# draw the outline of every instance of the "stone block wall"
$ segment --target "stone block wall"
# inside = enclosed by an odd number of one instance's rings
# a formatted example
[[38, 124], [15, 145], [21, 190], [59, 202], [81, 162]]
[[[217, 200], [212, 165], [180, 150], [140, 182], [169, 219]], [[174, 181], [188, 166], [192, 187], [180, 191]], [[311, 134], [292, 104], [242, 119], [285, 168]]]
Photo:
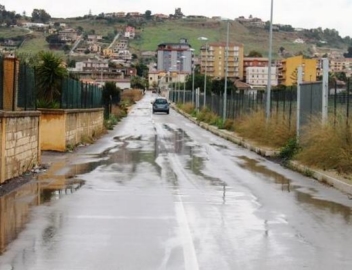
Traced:
[[0, 113], [1, 125], [1, 156], [0, 179], [0, 183], [23, 174], [24, 173], [40, 162], [40, 137], [39, 126], [40, 112], [27, 112], [4, 112]]
[[98, 136], [102, 133], [103, 129], [103, 122], [104, 120], [103, 109], [99, 108], [99, 109], [72, 110], [67, 112], [66, 123], [66, 145], [76, 145], [80, 143], [85, 137], [89, 138]]
[[75, 146], [80, 143], [86, 138], [99, 136], [103, 132], [104, 114], [104, 108], [99, 108], [95, 109], [38, 109], [42, 112], [41, 119], [41, 150], [66, 151], [67, 146]]

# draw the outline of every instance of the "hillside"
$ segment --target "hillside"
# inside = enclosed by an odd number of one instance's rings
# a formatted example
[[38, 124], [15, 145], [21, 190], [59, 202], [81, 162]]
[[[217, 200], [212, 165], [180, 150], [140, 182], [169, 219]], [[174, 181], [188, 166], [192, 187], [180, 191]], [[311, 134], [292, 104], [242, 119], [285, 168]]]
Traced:
[[[158, 44], [165, 42], [178, 42], [180, 38], [187, 38], [192, 47], [199, 53], [199, 48], [205, 43], [197, 38], [201, 36], [207, 37], [209, 42], [226, 41], [226, 36], [227, 22], [208, 19], [179, 19], [177, 20], [153, 21], [131, 22], [136, 25], [137, 33], [136, 38], [130, 42], [130, 47], [132, 51], [138, 55], [143, 51], [152, 51], [156, 50]], [[306, 34], [302, 32], [274, 32], [273, 39], [273, 57], [278, 58], [280, 48], [284, 48], [287, 55], [293, 55], [299, 53], [303, 53], [304, 55], [311, 56], [315, 53], [324, 53], [333, 48], [339, 50], [347, 51], [347, 47], [342, 41], [329, 46], [325, 48], [317, 46], [318, 40], [308, 39]], [[230, 42], [238, 42], [243, 43], [246, 55], [253, 50], [260, 52], [264, 56], [268, 55], [269, 34], [267, 30], [259, 28], [246, 27], [236, 21], [231, 21], [230, 24], [229, 38]], [[80, 29], [85, 33], [93, 33], [105, 36], [114, 36], [116, 32], [121, 32], [127, 24], [126, 22], [118, 22], [105, 19], [56, 19], [57, 22], [65, 23], [69, 28]], [[28, 33], [28, 31], [20, 30], [12, 31], [7, 28], [0, 27], [0, 37], [9, 38], [22, 35], [27, 37], [23, 43], [19, 51], [24, 52], [35, 52], [41, 49], [46, 49], [45, 35], [38, 33]], [[293, 41], [299, 38], [307, 42], [299, 45]]]

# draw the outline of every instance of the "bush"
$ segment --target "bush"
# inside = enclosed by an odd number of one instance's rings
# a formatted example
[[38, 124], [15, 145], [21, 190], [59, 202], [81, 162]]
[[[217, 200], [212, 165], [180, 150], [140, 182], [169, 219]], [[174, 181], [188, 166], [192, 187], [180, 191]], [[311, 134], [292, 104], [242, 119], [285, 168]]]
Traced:
[[287, 161], [288, 160], [290, 160], [298, 153], [299, 149], [300, 149], [296, 138], [290, 138], [287, 143], [281, 150], [279, 154], [279, 157]]
[[110, 114], [108, 119], [104, 120], [104, 125], [107, 130], [112, 130], [114, 126], [118, 123], [118, 119], [114, 115]]

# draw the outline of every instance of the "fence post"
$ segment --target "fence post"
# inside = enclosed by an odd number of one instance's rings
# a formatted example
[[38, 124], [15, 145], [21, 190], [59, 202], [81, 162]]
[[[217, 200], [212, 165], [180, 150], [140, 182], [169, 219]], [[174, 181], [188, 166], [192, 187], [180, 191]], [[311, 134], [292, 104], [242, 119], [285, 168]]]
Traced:
[[12, 111], [15, 111], [16, 97], [16, 87], [17, 89], [16, 85], [17, 79], [16, 81], [17, 75], [16, 77], [17, 73], [17, 60], [18, 59], [14, 58], [14, 62], [13, 75], [13, 91], [12, 95], [13, 93], [12, 99], [13, 97], [12, 104]]
[[297, 122], [296, 133], [297, 141], [299, 140], [300, 132], [300, 95], [302, 80], [302, 66], [299, 66], [297, 69], [297, 118]]
[[326, 122], [328, 118], [328, 79], [329, 73], [328, 75], [329, 69], [329, 60], [326, 58], [324, 58], [323, 61], [323, 79], [322, 88], [323, 93], [322, 108], [322, 120], [323, 124], [326, 123]]
[[350, 79], [348, 79], [347, 86], [347, 101], [346, 105], [347, 103], [346, 118], [346, 123], [348, 126], [349, 120], [349, 111], [350, 95]]

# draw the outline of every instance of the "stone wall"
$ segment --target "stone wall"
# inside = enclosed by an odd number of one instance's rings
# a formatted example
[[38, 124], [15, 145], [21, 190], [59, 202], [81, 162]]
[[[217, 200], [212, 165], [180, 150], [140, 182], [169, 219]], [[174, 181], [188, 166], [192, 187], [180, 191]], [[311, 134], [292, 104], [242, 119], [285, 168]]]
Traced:
[[40, 141], [39, 126], [40, 112], [0, 112], [1, 126], [0, 130], [1, 132], [1, 156], [0, 179], [0, 184], [7, 180], [21, 175], [32, 168], [32, 167], [40, 162]]
[[95, 109], [40, 109], [41, 113], [41, 150], [66, 151], [68, 146], [75, 146], [87, 139], [90, 138], [99, 136], [103, 131], [104, 112], [103, 108], [99, 108]]
[[77, 145], [83, 141], [87, 138], [92, 138], [97, 136], [101, 134], [103, 130], [103, 122], [104, 120], [103, 109], [90, 109], [88, 110], [71, 110], [67, 112], [66, 123], [66, 145]]

